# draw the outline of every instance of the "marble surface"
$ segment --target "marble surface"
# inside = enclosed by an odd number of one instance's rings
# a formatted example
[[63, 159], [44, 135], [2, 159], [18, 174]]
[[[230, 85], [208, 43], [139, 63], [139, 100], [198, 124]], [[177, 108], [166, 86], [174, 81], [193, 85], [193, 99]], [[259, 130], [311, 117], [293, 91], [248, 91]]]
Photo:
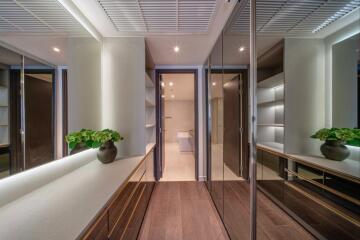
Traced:
[[[25, 240], [39, 240], [43, 239], [50, 240], [54, 240], [75, 239], [90, 222], [103, 208], [115, 192], [144, 158], [144, 156], [136, 156], [117, 160], [110, 164], [103, 164], [95, 158], [90, 162], [51, 182], [5, 205], [0, 208], [0, 233], [1, 239]], [[146, 152], [150, 151], [154, 145], [152, 144], [147, 146]]]

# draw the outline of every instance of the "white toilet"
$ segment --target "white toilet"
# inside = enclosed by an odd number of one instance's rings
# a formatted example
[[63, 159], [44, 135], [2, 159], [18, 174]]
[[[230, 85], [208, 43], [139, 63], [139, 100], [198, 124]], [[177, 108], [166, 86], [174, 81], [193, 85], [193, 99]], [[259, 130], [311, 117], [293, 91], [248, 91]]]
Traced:
[[193, 136], [188, 132], [186, 131], [182, 131], [177, 133], [177, 138], [179, 146], [180, 153], [181, 152], [193, 152], [193, 147], [192, 140]]

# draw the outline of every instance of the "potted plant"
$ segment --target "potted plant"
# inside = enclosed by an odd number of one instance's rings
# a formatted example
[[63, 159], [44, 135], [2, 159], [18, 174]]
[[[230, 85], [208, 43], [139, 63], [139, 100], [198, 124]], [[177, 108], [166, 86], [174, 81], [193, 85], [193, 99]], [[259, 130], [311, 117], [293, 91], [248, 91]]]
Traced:
[[91, 146], [90, 147], [87, 143], [92, 140], [91, 139], [94, 132], [93, 130], [85, 129], [81, 129], [81, 130], [77, 132], [73, 132], [69, 134], [65, 137], [66, 142], [68, 143], [68, 147], [71, 149], [70, 153], [71, 155], [82, 151], [90, 148]]
[[99, 148], [97, 155], [98, 159], [103, 163], [110, 163], [114, 161], [117, 154], [117, 149], [114, 143], [119, 141], [123, 139], [117, 131], [112, 130], [108, 129], [103, 129], [105, 130], [95, 132], [93, 135], [92, 141], [92, 148]]
[[114, 161], [117, 154], [117, 149], [114, 143], [123, 139], [117, 131], [106, 129], [100, 131], [96, 131], [85, 129], [80, 130], [82, 131], [77, 132], [73, 132], [65, 137], [71, 150], [71, 154], [73, 154], [89, 148], [99, 148], [97, 155], [98, 159], [103, 163], [109, 163]]
[[359, 129], [339, 128], [323, 128], [318, 131], [310, 137], [319, 139], [326, 142], [321, 145], [320, 149], [322, 154], [327, 158], [332, 160], [341, 161], [349, 157], [350, 153], [349, 149], [344, 145], [351, 142], [355, 143], [360, 141], [360, 134]]

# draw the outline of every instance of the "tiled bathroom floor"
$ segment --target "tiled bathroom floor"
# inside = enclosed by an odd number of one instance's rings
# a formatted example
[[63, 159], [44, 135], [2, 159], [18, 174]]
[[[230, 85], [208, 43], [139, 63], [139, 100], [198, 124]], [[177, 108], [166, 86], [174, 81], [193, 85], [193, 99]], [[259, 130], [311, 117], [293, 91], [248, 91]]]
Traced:
[[163, 176], [159, 181], [195, 181], [195, 160], [192, 152], [179, 152], [179, 148], [177, 143], [165, 143], [165, 166]]

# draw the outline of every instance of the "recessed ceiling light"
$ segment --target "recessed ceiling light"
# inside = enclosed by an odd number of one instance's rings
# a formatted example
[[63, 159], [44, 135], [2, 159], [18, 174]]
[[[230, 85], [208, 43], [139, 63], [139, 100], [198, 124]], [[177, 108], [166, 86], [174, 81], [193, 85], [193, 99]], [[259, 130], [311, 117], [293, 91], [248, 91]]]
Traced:
[[180, 51], [180, 48], [177, 46], [174, 47], [174, 52], [176, 53]]
[[60, 49], [57, 47], [53, 47], [53, 51], [58, 52], [60, 52]]
[[239, 50], [241, 52], [245, 50], [245, 48], [244, 47], [240, 47]]
[[216, 86], [216, 82], [212, 82], [212, 86]]
[[173, 94], [172, 93], [171, 98], [175, 98], [175, 95]]
[[173, 86], [174, 85], [173, 82], [169, 82], [169, 86]]

